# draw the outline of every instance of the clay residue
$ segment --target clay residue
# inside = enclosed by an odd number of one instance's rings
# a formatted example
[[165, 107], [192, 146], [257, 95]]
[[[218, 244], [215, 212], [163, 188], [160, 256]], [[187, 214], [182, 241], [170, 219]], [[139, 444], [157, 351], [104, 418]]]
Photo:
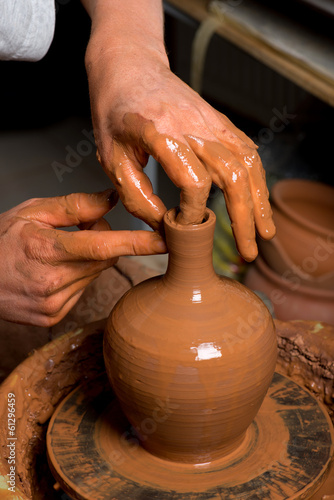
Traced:
[[326, 405], [333, 421], [334, 421], [334, 326], [326, 323], [314, 321], [304, 321], [298, 320], [286, 322], [275, 320], [276, 325], [279, 351], [278, 364], [278, 370], [295, 380], [303, 386], [309, 389], [317, 398], [320, 401]]
[[59, 405], [50, 423], [47, 436], [48, 452], [53, 472], [65, 491], [75, 498], [79, 493], [80, 498], [107, 500], [115, 495], [119, 498], [158, 498], [183, 500], [209, 498], [243, 499], [254, 498], [277, 499], [307, 498], [319, 488], [326, 476], [333, 448], [333, 433], [326, 410], [320, 409], [314, 398], [308, 392], [287, 378], [276, 373], [259, 412], [239, 447], [223, 458], [210, 462], [198, 464], [188, 464], [161, 459], [146, 451], [139, 443], [134, 429], [130, 427], [110, 389], [106, 375], [103, 375], [77, 388]]
[[[261, 161], [255, 149], [251, 148], [245, 144], [243, 149], [227, 142], [217, 142], [205, 140], [192, 136], [186, 136], [187, 140], [192, 149], [205, 167], [212, 180], [224, 193], [227, 208], [231, 221], [231, 225], [239, 253], [249, 262], [257, 256], [257, 247], [255, 239], [256, 228], [262, 238], [269, 239], [275, 235], [275, 228], [272, 217], [272, 213], [268, 198], [268, 193]], [[203, 199], [198, 200], [199, 192], [205, 195], [204, 202], [207, 198], [207, 189], [195, 189], [193, 185], [191, 191], [189, 188], [189, 195], [186, 189], [181, 190], [181, 210], [177, 220], [182, 224], [199, 223], [204, 215], [203, 208], [199, 214], [199, 210], [203, 205]], [[173, 151], [179, 151], [182, 157], [186, 156], [181, 147], [176, 140], [172, 142], [170, 138], [166, 138], [166, 142], [173, 145]]]
[[[166, 210], [164, 203], [153, 191], [151, 182], [142, 169], [147, 163], [148, 155], [152, 155], [161, 165], [170, 179], [180, 190], [180, 211], [177, 221], [182, 224], [200, 224], [203, 219], [212, 182], [216, 184], [224, 193], [233, 231], [239, 252], [247, 260], [252, 261], [257, 255], [255, 228], [263, 239], [270, 239], [275, 235], [275, 231], [265, 178], [265, 173], [255, 144], [230, 123], [219, 122], [221, 127], [208, 127], [195, 123], [190, 126], [187, 133], [182, 133], [178, 130], [171, 130], [170, 122], [161, 118], [162, 127], [158, 130], [152, 120], [148, 120], [137, 113], [127, 113], [123, 120], [127, 141], [141, 144], [134, 152], [121, 137], [113, 143], [112, 163], [104, 167], [119, 192], [121, 199], [128, 211], [146, 222], [154, 229], [161, 227], [162, 218]], [[190, 135], [194, 128], [203, 133], [198, 136]]]
[[[19, 365], [1, 386], [0, 414], [2, 422], [6, 422], [7, 408], [7, 393], [15, 393], [16, 423], [16, 469], [17, 487], [23, 491], [27, 498], [39, 499], [38, 492], [44, 473], [39, 478], [35, 477], [36, 458], [42, 454], [45, 447], [45, 441], [46, 423], [53, 413], [55, 408], [65, 395], [82, 380], [103, 370], [102, 339], [104, 320], [57, 339], [38, 351], [32, 356]], [[5, 476], [8, 472], [7, 426], [3, 424], [0, 429], [1, 463], [0, 473]]]

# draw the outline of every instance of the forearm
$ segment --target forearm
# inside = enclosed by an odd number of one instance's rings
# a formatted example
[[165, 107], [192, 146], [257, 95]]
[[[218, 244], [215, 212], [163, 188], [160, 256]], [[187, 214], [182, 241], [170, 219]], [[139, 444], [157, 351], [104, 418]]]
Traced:
[[128, 49], [140, 51], [140, 47], [150, 48], [158, 53], [168, 62], [164, 45], [164, 22], [163, 9], [161, 0], [122, 0], [81, 0], [92, 21], [92, 27], [86, 62], [92, 57], [96, 58], [99, 52], [103, 52], [103, 48], [109, 52], [122, 53], [126, 53]]

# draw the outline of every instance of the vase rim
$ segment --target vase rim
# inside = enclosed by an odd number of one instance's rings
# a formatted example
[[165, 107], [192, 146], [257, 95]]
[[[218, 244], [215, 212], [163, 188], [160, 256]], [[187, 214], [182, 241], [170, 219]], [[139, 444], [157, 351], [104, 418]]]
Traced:
[[181, 224], [176, 221], [176, 218], [179, 211], [179, 207], [175, 207], [168, 210], [164, 215], [164, 223], [168, 226], [174, 230], [185, 231], [197, 231], [206, 230], [212, 226], [216, 224], [216, 218], [215, 213], [211, 209], [207, 208], [205, 210], [204, 218], [202, 223], [198, 224]]

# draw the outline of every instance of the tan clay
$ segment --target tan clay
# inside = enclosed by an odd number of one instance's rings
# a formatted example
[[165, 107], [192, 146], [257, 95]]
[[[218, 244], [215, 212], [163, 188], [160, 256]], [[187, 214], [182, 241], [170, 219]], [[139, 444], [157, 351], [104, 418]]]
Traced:
[[328, 471], [333, 451], [333, 435], [328, 414], [307, 391], [285, 377], [276, 373], [257, 416], [249, 427], [242, 445], [226, 456], [214, 461], [199, 464], [183, 463], [162, 459], [150, 453], [141, 446], [122, 412], [105, 375], [77, 388], [59, 405], [50, 422], [47, 435], [48, 456], [52, 472], [56, 480], [71, 497], [86, 500], [162, 499], [167, 500], [201, 500], [205, 498], [231, 500], [249, 500], [253, 498], [264, 500], [307, 500], [322, 485]]
[[172, 134], [163, 116], [160, 122], [167, 126], [158, 131], [153, 122], [136, 113], [127, 113], [124, 118], [124, 125], [131, 140], [138, 141], [143, 145], [145, 152], [138, 147], [135, 154], [121, 143], [114, 141], [112, 155], [112, 169], [108, 166], [107, 171], [118, 191], [123, 203], [132, 214], [147, 222], [154, 229], [159, 229], [166, 208], [158, 196], [154, 194], [151, 182], [142, 169], [147, 164], [148, 153], [158, 160], [170, 179], [180, 190], [180, 211], [177, 217], [178, 222], [185, 225], [201, 223], [205, 214], [207, 199], [213, 182], [223, 191], [238, 249], [245, 260], [251, 261], [257, 256], [257, 247], [255, 237], [255, 227], [262, 238], [269, 239], [274, 236], [275, 231], [265, 178], [265, 173], [254, 143], [230, 123], [233, 132], [228, 135], [225, 126], [221, 129], [212, 127], [211, 133], [206, 132], [200, 137], [188, 134]]
[[[7, 396], [10, 391], [18, 395], [18, 402], [23, 405], [22, 417], [17, 422], [17, 434], [20, 445], [17, 449], [19, 453], [17, 463], [21, 486], [26, 495], [17, 493], [19, 500], [49, 500], [54, 499], [52, 477], [48, 483], [41, 484], [45, 475], [36, 464], [35, 459], [39, 456], [39, 462], [47, 462], [44, 452], [46, 424], [40, 424], [40, 411], [43, 415], [48, 396], [51, 410], [50, 415], [58, 405], [60, 400], [84, 380], [91, 380], [105, 371], [102, 355], [102, 339], [106, 321], [102, 321], [97, 325], [89, 325], [80, 332], [73, 332], [48, 344], [32, 355], [14, 370], [9, 379], [0, 386], [0, 420], [5, 423], [7, 416]], [[334, 327], [316, 322], [293, 322], [285, 323], [275, 320], [276, 329], [279, 345], [279, 370], [304, 384], [325, 404], [333, 417], [334, 406], [332, 397], [334, 372]], [[6, 425], [0, 428], [0, 446], [2, 450], [2, 458], [0, 462], [0, 478], [8, 474], [8, 464], [5, 453], [7, 442]], [[321, 489], [311, 500], [322, 500], [323, 494], [329, 496], [334, 490], [334, 471]], [[30, 411], [31, 397], [31, 391], [45, 395], [38, 410]], [[129, 279], [136, 282], [138, 273], [135, 267]], [[132, 458], [134, 444], [129, 442], [130, 455]], [[72, 455], [72, 464], [70, 473], [78, 453]], [[97, 499], [96, 488], [92, 493], [92, 498]], [[120, 471], [124, 469], [124, 462], [120, 461]], [[179, 464], [172, 464], [178, 472]], [[3, 491], [0, 486], [0, 499]], [[118, 297], [122, 292], [117, 289]], [[203, 483], [206, 476], [202, 473]], [[41, 446], [35, 446], [37, 440]], [[264, 409], [262, 404], [259, 414]], [[156, 474], [154, 470], [150, 479]]]
[[231, 452], [241, 444], [248, 428], [258, 411], [271, 381], [276, 363], [277, 347], [274, 325], [268, 310], [257, 296], [238, 282], [215, 275], [212, 263], [212, 251], [215, 214], [207, 209], [203, 224], [185, 226], [176, 223], [176, 210], [166, 212], [164, 219], [167, 245], [171, 254], [166, 274], [141, 283], [126, 293], [113, 310], [109, 318], [104, 339], [104, 353], [107, 373], [125, 414], [138, 434], [144, 448], [156, 455], [170, 460], [192, 463], [210, 462]]
[[297, 320], [288, 322], [284, 322], [276, 319], [275, 324], [278, 337], [278, 361], [276, 370], [292, 379], [312, 392], [315, 397], [323, 404], [325, 404], [334, 423], [334, 326], [323, 322]]
[[[191, 136], [187, 136], [188, 141], [201, 160], [212, 167], [212, 181], [223, 189], [227, 208], [231, 221], [231, 225], [238, 249], [247, 262], [253, 260], [257, 254], [257, 247], [255, 241], [255, 226], [261, 238], [266, 240], [271, 239], [275, 234], [276, 229], [272, 217], [272, 211], [268, 199], [268, 191], [261, 162], [256, 150], [245, 146], [241, 153], [237, 146], [227, 142], [223, 144], [216, 142], [201, 139]], [[215, 168], [219, 164], [219, 169]]]

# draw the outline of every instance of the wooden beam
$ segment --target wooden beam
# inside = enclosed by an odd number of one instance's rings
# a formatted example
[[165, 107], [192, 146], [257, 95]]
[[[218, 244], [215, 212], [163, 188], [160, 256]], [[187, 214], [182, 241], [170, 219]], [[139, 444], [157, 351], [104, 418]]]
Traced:
[[[228, 16], [226, 16], [223, 24], [217, 29], [217, 33], [222, 37], [232, 43], [252, 56], [256, 59], [285, 77], [320, 99], [334, 107], [334, 80], [330, 81], [327, 76], [320, 74], [316, 69], [312, 69], [312, 61], [310, 61], [310, 68], [305, 66], [297, 60], [292, 58], [288, 54], [279, 51], [257, 38], [249, 31], [245, 30], [244, 26], [239, 25], [235, 22], [230, 22]], [[167, 0], [169, 4], [201, 23], [209, 16], [213, 16], [207, 9], [207, 0]]]

